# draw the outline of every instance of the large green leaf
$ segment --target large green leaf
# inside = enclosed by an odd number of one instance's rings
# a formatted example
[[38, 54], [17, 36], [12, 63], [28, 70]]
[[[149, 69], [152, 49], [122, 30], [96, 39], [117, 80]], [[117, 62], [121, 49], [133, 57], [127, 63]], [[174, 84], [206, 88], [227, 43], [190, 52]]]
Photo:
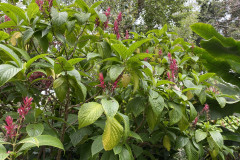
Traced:
[[124, 71], [125, 67], [118, 65], [112, 65], [109, 71], [109, 74], [112, 81], [114, 81], [120, 76], [123, 71]]
[[67, 94], [69, 88], [67, 87], [69, 87], [67, 83], [68, 83], [65, 77], [61, 77], [57, 79], [53, 82], [53, 87], [56, 94], [56, 95], [60, 101], [62, 101], [66, 98], [66, 94]]
[[173, 103], [169, 103], [169, 106], [170, 104], [171, 108], [174, 108], [169, 112], [170, 124], [171, 125], [172, 125], [180, 121], [181, 120], [183, 115], [181, 110], [181, 106], [178, 105]]
[[74, 69], [74, 67], [63, 57], [58, 57], [55, 62], [54, 65], [54, 70], [56, 74], [58, 74], [62, 72], [63, 71], [70, 71]]
[[207, 137], [207, 132], [201, 131], [203, 130], [197, 129], [199, 130], [196, 130], [195, 134], [195, 138], [197, 143], [203, 140]]
[[8, 45], [6, 46], [20, 53], [26, 61], [30, 60], [30, 56], [29, 55], [26, 51], [20, 48], [15, 47], [11, 45]]
[[27, 22], [27, 20], [24, 10], [23, 10], [20, 8], [9, 3], [0, 3], [0, 10], [2, 11], [15, 22], [15, 24], [22, 19], [26, 20], [24, 21]]
[[130, 57], [133, 52], [144, 43], [148, 42], [150, 39], [143, 39], [145, 40], [138, 41], [132, 44], [127, 51], [125, 56], [127, 56], [123, 59]]
[[136, 97], [134, 98], [128, 102], [127, 107], [127, 108], [128, 113], [130, 110], [132, 114], [136, 117], [142, 113], [145, 109], [146, 104], [145, 103], [146, 99], [142, 97]]
[[220, 149], [223, 147], [223, 138], [220, 132], [218, 131], [211, 131], [209, 132], [211, 136], [214, 141], [218, 146]]
[[28, 6], [27, 10], [27, 14], [30, 21], [32, 18], [35, 18], [35, 15], [39, 12], [39, 8], [37, 4], [38, 3], [32, 3]]
[[149, 101], [153, 111], [157, 117], [159, 116], [164, 108], [165, 105], [163, 97], [155, 91], [151, 90], [150, 92]]
[[8, 155], [6, 148], [1, 144], [0, 145], [0, 160], [4, 160], [8, 157], [9, 153]]
[[33, 35], [34, 34], [34, 30], [31, 28], [29, 28], [29, 29], [23, 32], [23, 36], [22, 37], [24, 44], [24, 46]]
[[156, 115], [154, 113], [151, 107], [148, 107], [147, 109], [146, 118], [148, 125], [151, 130], [155, 130], [154, 129], [157, 123], [157, 119], [158, 120]]
[[13, 50], [6, 46], [2, 44], [0, 44], [0, 50], [4, 51], [4, 53], [8, 55], [20, 68], [22, 63], [18, 56]]
[[102, 138], [103, 146], [105, 150], [112, 150], [119, 142], [122, 136], [123, 132], [123, 128], [119, 122], [114, 118], [109, 118], [111, 117], [107, 118], [105, 128], [104, 127], [104, 132]]
[[40, 54], [42, 55], [38, 55], [34, 57], [27, 61], [26, 66], [27, 70], [31, 65], [32, 63], [39, 59], [47, 56], [49, 54]]
[[18, 68], [12, 65], [7, 64], [4, 64], [0, 65], [0, 87], [13, 78], [16, 74], [22, 70], [21, 68]]
[[76, 146], [87, 138], [92, 132], [87, 128], [82, 128], [76, 131], [77, 132], [73, 132], [70, 134], [70, 138], [72, 143], [74, 147]]
[[103, 112], [103, 108], [101, 104], [94, 102], [91, 102], [83, 104], [79, 110], [78, 114], [79, 128], [79, 129], [83, 127], [87, 126], [93, 123], [101, 116]]
[[105, 113], [108, 117], [114, 117], [116, 114], [118, 110], [119, 106], [119, 104], [116, 100], [112, 99], [113, 100], [102, 99], [101, 102], [102, 105]]
[[0, 31], [0, 41], [7, 39], [9, 36], [9, 34], [3, 31]]
[[86, 4], [84, 0], [76, 0], [75, 3], [82, 9], [86, 12], [88, 12], [89, 8], [87, 4]]
[[188, 160], [195, 160], [199, 159], [199, 153], [198, 152], [194, 147], [191, 142], [192, 141], [188, 141], [188, 142], [184, 148], [188, 158]]
[[29, 149], [33, 147], [46, 146], [50, 146], [58, 148], [64, 150], [63, 144], [61, 142], [58, 138], [48, 135], [39, 135], [41, 136], [34, 137], [30, 137], [23, 140], [18, 143], [24, 143], [20, 149], [19, 150], [19, 151], [23, 151]]
[[124, 140], [126, 141], [128, 137], [130, 134], [130, 128], [129, 117], [128, 116], [123, 114], [119, 112], [116, 114], [120, 117], [118, 118], [121, 119], [123, 121], [124, 125]]
[[52, 7], [51, 10], [51, 14], [53, 25], [57, 26], [56, 27], [60, 26], [66, 22], [68, 17], [68, 16], [67, 12], [58, 12], [56, 8]]
[[103, 149], [102, 136], [98, 136], [93, 142], [91, 148], [92, 156], [99, 152]]
[[91, 13], [84, 13], [80, 12], [82, 13], [76, 13], [75, 16], [78, 21], [81, 25], [88, 21], [89, 17], [90, 19]]
[[126, 54], [128, 50], [127, 49], [123, 44], [113, 44], [112, 47], [115, 51], [116, 52], [124, 59], [128, 58], [127, 57], [127, 54]]
[[44, 130], [44, 126], [40, 123], [36, 124], [31, 124], [27, 125], [26, 130], [27, 132], [30, 137], [34, 137], [38, 136], [42, 134]]

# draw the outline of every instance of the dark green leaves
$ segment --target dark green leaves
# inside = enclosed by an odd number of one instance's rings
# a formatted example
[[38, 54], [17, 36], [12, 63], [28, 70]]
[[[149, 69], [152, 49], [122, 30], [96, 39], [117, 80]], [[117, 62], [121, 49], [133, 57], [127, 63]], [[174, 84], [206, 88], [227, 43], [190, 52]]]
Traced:
[[58, 57], [55, 62], [54, 65], [54, 70], [56, 74], [58, 74], [62, 72], [63, 71], [70, 71], [74, 69], [74, 68], [66, 59], [62, 57]]
[[34, 137], [38, 136], [42, 134], [44, 130], [44, 126], [40, 123], [38, 124], [31, 124], [27, 125], [26, 130], [27, 132], [30, 137]]

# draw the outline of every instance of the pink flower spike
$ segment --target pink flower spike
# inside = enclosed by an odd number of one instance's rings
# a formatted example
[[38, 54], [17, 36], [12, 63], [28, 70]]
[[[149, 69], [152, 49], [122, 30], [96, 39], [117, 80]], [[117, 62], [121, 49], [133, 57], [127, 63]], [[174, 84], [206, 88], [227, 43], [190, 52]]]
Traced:
[[129, 39], [129, 34], [128, 30], [126, 30], [125, 37], [125, 39]]
[[206, 103], [203, 109], [203, 111], [208, 112], [209, 110], [209, 105], [207, 104]]
[[149, 53], [149, 50], [147, 48], [146, 53]]
[[197, 123], [198, 121], [198, 116], [197, 116], [194, 121], [193, 123], [194, 127]]
[[6, 120], [7, 125], [5, 126], [6, 132], [6, 136], [10, 136], [8, 137], [13, 138], [15, 135], [16, 137], [16, 130], [18, 126], [17, 125], [13, 123], [13, 118], [11, 116], [7, 116], [5, 122]]
[[171, 60], [171, 53], [168, 53], [168, 58], [170, 62]]
[[160, 49], [158, 54], [161, 56], [162, 54], [162, 50]]
[[32, 103], [33, 98], [31, 96], [30, 98], [26, 97], [23, 102], [23, 104], [19, 109], [18, 107], [18, 112], [21, 118], [24, 119], [25, 119], [25, 117], [28, 113], [31, 108], [31, 106], [30, 106]]
[[119, 22], [122, 21], [122, 15], [121, 11], [118, 15], [117, 21]]
[[97, 85], [103, 89], [105, 89], [106, 85], [104, 83], [104, 78], [102, 73], [99, 73], [99, 79], [100, 83], [101, 84]]

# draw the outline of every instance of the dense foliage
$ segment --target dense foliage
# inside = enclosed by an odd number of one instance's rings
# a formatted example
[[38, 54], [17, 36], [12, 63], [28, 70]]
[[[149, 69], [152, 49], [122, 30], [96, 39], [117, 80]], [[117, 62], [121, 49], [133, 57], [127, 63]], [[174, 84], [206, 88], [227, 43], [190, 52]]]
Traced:
[[239, 67], [239, 41], [221, 36], [211, 25], [201, 23], [193, 24], [191, 29], [206, 40], [201, 42], [202, 48], [196, 47], [180, 38], [173, 40], [166, 24], [160, 30], [156, 29], [140, 34], [122, 29], [122, 13], [112, 16], [110, 7], [101, 12], [96, 9], [102, 2], [97, 2], [89, 6], [82, 0], [77, 0], [73, 4], [65, 6], [51, 0], [37, 0], [28, 5], [25, 9], [6, 3], [0, 3], [0, 10], [4, 13], [0, 27], [0, 122], [0, 160], [9, 159], [100, 159], [104, 160], [115, 159], [127, 160], [134, 159], [229, 159], [239, 156], [239, 127], [238, 118], [231, 115], [239, 110], [239, 85], [238, 81]]

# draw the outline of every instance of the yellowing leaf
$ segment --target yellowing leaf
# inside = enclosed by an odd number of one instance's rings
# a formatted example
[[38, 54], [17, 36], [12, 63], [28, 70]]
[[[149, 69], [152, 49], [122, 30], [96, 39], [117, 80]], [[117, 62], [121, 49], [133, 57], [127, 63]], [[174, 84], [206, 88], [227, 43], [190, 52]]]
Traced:
[[163, 139], [163, 146], [169, 151], [170, 151], [171, 145], [170, 139], [169, 139], [168, 135], [165, 135]]
[[10, 41], [13, 46], [16, 46], [17, 40], [17, 39], [21, 37], [23, 35], [19, 32], [15, 32], [12, 36], [10, 40]]
[[102, 139], [104, 149], [107, 150], [112, 150], [119, 142], [123, 134], [123, 128], [119, 122], [114, 118], [108, 118], [106, 122], [106, 123]]

